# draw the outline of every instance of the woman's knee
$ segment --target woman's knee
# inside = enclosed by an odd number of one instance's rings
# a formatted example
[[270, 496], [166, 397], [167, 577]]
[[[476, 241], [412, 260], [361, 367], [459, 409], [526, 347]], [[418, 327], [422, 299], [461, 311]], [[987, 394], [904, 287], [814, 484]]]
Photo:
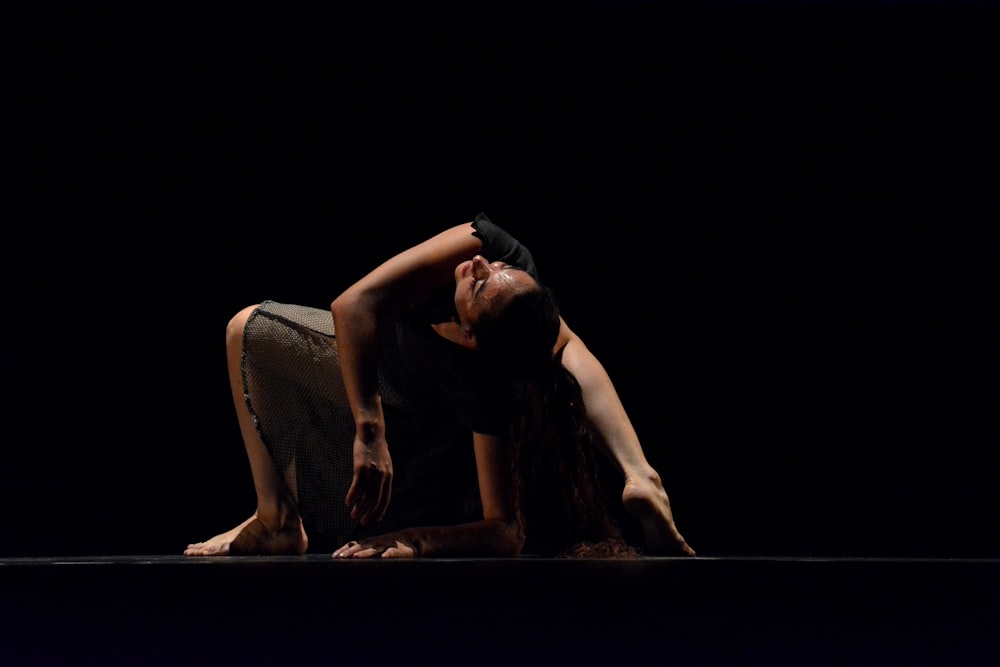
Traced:
[[230, 343], [242, 341], [243, 336], [247, 323], [254, 312], [260, 305], [256, 304], [244, 308], [234, 315], [227, 324], [226, 333], [226, 337], [227, 343]]

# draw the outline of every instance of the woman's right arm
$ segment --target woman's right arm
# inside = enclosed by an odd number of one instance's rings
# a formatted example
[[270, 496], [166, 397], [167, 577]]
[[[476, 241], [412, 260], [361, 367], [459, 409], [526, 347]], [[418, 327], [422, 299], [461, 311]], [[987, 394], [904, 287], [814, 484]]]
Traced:
[[481, 249], [481, 241], [474, 236], [471, 222], [452, 227], [392, 257], [349, 287], [332, 302], [330, 306], [335, 326], [338, 355], [347, 394], [355, 423], [354, 458], [354, 477], [346, 498], [352, 516], [364, 524], [381, 521], [390, 502], [392, 485], [392, 464], [385, 436], [385, 425], [377, 379], [378, 329], [392, 317], [426, 300], [436, 288], [454, 282], [454, 270], [459, 263], [472, 257]]

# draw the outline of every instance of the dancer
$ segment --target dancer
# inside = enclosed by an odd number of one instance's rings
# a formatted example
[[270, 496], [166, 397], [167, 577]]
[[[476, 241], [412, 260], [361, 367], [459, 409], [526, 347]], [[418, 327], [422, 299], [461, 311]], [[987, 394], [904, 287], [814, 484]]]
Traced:
[[[529, 249], [482, 213], [474, 221], [454, 226], [390, 258], [340, 294], [327, 310], [268, 301], [239, 311], [226, 328], [229, 380], [257, 494], [257, 511], [233, 529], [187, 547], [185, 555], [300, 554], [323, 548], [339, 558], [551, 555], [615, 557], [695, 554], [676, 527], [670, 502], [658, 472], [648, 462], [632, 424], [606, 370], [561, 316], [553, 293], [541, 280]], [[642, 529], [638, 545], [626, 539], [614, 502]], [[617, 476], [617, 497], [605, 493], [608, 463]]]

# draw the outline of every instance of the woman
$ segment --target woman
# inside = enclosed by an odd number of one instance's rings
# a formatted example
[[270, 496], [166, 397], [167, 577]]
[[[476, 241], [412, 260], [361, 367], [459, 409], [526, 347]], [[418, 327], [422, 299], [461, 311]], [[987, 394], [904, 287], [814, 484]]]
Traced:
[[[339, 558], [552, 555], [695, 555], [675, 526], [669, 501], [659, 476], [646, 460], [637, 436], [605, 369], [561, 317], [551, 291], [541, 283], [530, 251], [481, 213], [474, 221], [452, 227], [384, 262], [336, 298], [328, 311], [266, 301], [236, 314], [226, 331], [230, 383], [258, 497], [257, 512], [235, 528], [184, 550], [190, 556], [241, 554], [300, 554], [322, 545]], [[643, 550], [627, 545], [613, 514], [604, 505], [599, 473], [602, 454], [607, 454], [624, 479], [621, 505], [642, 526]]]

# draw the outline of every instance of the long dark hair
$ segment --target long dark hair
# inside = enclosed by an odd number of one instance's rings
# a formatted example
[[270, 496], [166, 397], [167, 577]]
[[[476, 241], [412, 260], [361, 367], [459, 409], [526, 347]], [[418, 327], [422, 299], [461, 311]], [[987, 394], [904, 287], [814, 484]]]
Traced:
[[521, 292], [496, 311], [482, 313], [475, 326], [478, 348], [492, 359], [497, 372], [510, 387], [510, 462], [514, 508], [525, 534], [525, 553], [549, 556], [622, 558], [638, 556], [638, 551], [627, 544], [618, 525], [605, 504], [601, 481], [601, 443], [586, 415], [581, 386], [574, 376], [562, 365], [562, 348], [553, 356], [560, 326], [560, 312], [553, 290], [539, 283], [537, 289]]

